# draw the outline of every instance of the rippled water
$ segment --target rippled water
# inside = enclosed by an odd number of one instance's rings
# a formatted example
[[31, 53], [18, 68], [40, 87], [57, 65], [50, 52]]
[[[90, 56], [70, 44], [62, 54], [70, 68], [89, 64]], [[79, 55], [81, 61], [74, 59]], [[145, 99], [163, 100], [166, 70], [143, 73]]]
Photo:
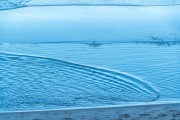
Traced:
[[70, 106], [75, 106], [97, 104], [112, 104], [118, 102], [144, 102], [153, 101], [159, 98], [159, 94], [156, 90], [146, 83], [139, 79], [133, 76], [123, 73], [105, 69], [76, 64], [58, 60], [48, 58], [44, 58], [28, 56], [24, 56], [9, 54], [5, 54], [1, 53], [0, 56], [0, 78], [1, 98], [0, 103], [1, 109], [16, 109], [20, 104], [20, 108], [28, 108], [28, 106], [34, 105], [38, 106], [45, 105], [52, 105], [69, 107]]
[[0, 107], [0, 111], [35, 110], [54, 109], [76, 107], [109, 105], [130, 104], [136, 102], [180, 101], [180, 60], [180, 26], [179, 22], [180, 18], [180, 0], [97, 0], [0, 0]]
[[[137, 102], [164, 101], [179, 100], [180, 98], [179, 88], [180, 84], [179, 80], [180, 70], [179, 71], [180, 64], [179, 60], [180, 56], [180, 48], [179, 44], [173, 45], [164, 44], [136, 43], [106, 44], [94, 46], [83, 44], [65, 44], [62, 43], [58, 44], [4, 44], [0, 45], [0, 78], [1, 98], [0, 102], [1, 106], [1, 110], [17, 110], [40, 109], [51, 109], [69, 107], [96, 106], [103, 105], [113, 105]], [[39, 56], [45, 56], [43, 57], [37, 57]]]

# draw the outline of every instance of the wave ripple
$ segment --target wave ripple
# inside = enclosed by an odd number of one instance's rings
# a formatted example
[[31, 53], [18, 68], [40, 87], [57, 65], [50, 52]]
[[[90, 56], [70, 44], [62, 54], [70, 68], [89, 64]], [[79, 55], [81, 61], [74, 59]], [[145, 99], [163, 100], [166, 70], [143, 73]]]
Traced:
[[113, 104], [121, 102], [146, 102], [153, 101], [159, 98], [159, 93], [148, 84], [133, 76], [123, 73], [110, 70], [77, 64], [72, 63], [64, 61], [47, 58], [19, 55], [0, 53], [0, 103], [1, 109], [12, 109], [36, 107], [51, 106], [67, 107], [72, 106], [79, 106], [95, 104]]

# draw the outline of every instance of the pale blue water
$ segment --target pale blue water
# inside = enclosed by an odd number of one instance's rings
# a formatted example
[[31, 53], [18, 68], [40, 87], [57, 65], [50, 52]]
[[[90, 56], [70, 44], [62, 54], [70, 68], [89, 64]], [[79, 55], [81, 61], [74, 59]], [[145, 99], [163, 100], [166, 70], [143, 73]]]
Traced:
[[81, 107], [128, 104], [132, 104], [136, 102], [141, 102], [180, 101], [180, 22], [180, 13], [179, 0], [170, 1], [170, 0], [112, 0], [88, 0], [84, 1], [70, 0], [56, 0], [52, 1], [48, 0], [0, 0], [0, 95], [0, 111], [33, 110], [55, 109]]
[[[94, 47], [87, 44], [69, 44], [57, 43], [55, 44], [4, 44], [0, 45], [0, 49], [1, 53], [0, 57], [1, 73], [1, 99], [1, 111], [6, 110], [52, 109], [55, 109], [71, 107], [80, 107], [109, 105], [128, 104], [136, 102], [165, 101], [180, 101], [180, 80], [179, 82], [180, 74], [180, 60], [179, 62], [180, 54], [180, 48], [179, 44], [173, 45], [164, 45], [144, 43], [138, 43], [105, 44]], [[39, 56], [45, 56], [43, 57], [37, 57]]]
[[108, 70], [103, 68], [99, 68], [66, 62], [64, 61], [47, 58], [34, 57], [0, 53], [0, 60], [1, 86], [0, 84], [1, 92], [1, 98], [0, 102], [1, 110], [12, 109], [27, 108], [38, 107], [35, 109], [39, 109], [38, 106], [49, 106], [49, 108], [53, 106], [58, 107], [64, 107], [91, 106], [94, 104], [101, 105], [112, 104], [116, 104], [122, 102], [144, 102], [153, 101], [159, 98], [159, 94], [156, 90], [146, 83], [139, 79], [130, 75], [116, 71]]

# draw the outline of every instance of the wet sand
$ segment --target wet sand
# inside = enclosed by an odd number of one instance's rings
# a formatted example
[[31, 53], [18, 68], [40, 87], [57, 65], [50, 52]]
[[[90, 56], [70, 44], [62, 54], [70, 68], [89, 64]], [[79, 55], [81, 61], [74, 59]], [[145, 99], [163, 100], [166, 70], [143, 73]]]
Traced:
[[12, 112], [0, 113], [0, 119], [3, 120], [179, 120], [180, 118], [180, 102], [175, 102], [177, 103], [147, 103], [143, 105], [139, 105], [119, 106], [100, 107], [98, 108], [84, 108], [56, 110], [42, 111], [37, 111], [17, 112]]

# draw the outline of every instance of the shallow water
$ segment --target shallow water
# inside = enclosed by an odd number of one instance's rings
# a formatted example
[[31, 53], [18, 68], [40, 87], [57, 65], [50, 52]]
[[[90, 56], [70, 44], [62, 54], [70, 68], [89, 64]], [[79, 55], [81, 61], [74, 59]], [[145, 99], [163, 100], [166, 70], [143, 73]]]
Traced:
[[114, 104], [120, 102], [144, 102], [153, 101], [159, 98], [159, 93], [153, 88], [149, 85], [137, 78], [133, 76], [123, 73], [105, 69], [70, 63], [64, 61], [47, 58], [34, 57], [30, 56], [23, 56], [11, 54], [6, 54], [0, 53], [0, 61], [1, 85], [0, 84], [1, 91], [1, 109], [17, 109], [17, 104], [19, 108], [27, 108], [32, 105], [37, 107], [42, 105], [43, 106], [49, 105], [49, 107], [54, 106], [62, 106], [66, 107], [91, 105], [92, 104], [106, 105], [107, 104]]
[[146, 43], [130, 43], [108, 44], [104, 44], [97, 46], [92, 46], [88, 44], [80, 44], [60, 43], [52, 44], [4, 44], [0, 45], [1, 59], [1, 89], [2, 87], [1, 101], [2, 110], [16, 110], [39, 109], [50, 109], [72, 107], [94, 106], [109, 105], [113, 105], [138, 102], [163, 101], [180, 101], [180, 93], [178, 92], [180, 89], [180, 84], [179, 80], [180, 76], [180, 63], [178, 59], [180, 58], [180, 45], [163, 45]]
[[180, 11], [179, 0], [169, 1], [155, 0], [129, 0], [125, 1], [117, 0], [90, 0], [84, 1], [78, 0], [61, 0], [57, 1], [45, 0], [1, 0], [0, 3], [0, 107], [0, 111], [33, 110], [55, 109], [66, 108], [112, 105], [132, 104], [136, 102], [143, 102], [180, 101], [180, 60]]

